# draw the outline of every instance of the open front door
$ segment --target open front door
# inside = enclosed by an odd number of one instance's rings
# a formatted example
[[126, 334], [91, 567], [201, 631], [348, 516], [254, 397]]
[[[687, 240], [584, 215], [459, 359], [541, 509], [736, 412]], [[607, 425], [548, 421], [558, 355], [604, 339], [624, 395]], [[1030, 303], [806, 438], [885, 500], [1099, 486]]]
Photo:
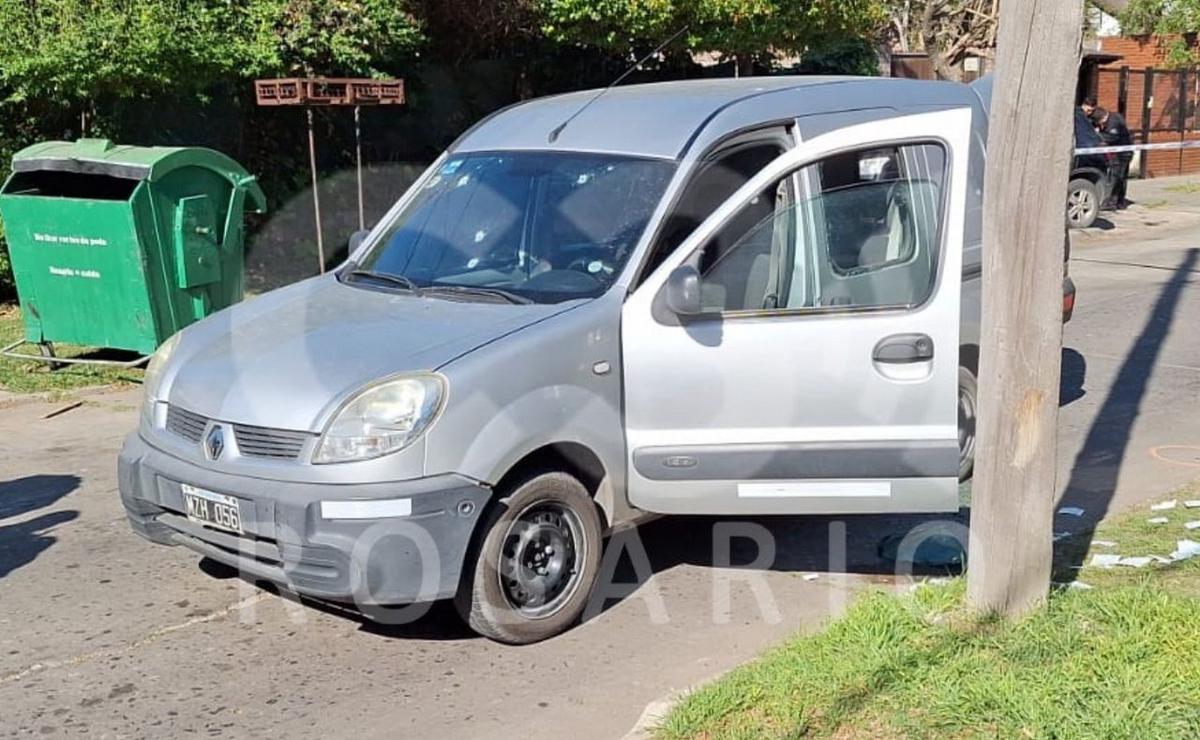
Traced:
[[[952, 511], [958, 508], [957, 386], [963, 222], [971, 110], [958, 108], [849, 127], [807, 141], [772, 162], [710, 216], [629, 298], [623, 310], [622, 333], [630, 501], [646, 511], [699, 514], [821, 514]], [[747, 220], [746, 213], [771, 214]]]

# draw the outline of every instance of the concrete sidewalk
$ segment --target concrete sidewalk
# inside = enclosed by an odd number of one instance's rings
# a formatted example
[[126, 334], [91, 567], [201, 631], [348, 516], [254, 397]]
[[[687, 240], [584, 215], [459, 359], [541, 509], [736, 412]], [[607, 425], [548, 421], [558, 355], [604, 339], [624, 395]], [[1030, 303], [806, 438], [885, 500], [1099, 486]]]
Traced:
[[1189, 228], [1200, 226], [1200, 175], [1158, 178], [1130, 181], [1128, 194], [1131, 204], [1127, 209], [1116, 211], [1104, 211], [1091, 229], [1071, 231], [1075, 247], [1135, 240], [1140, 243], [1156, 239], [1161, 236], [1178, 236]]

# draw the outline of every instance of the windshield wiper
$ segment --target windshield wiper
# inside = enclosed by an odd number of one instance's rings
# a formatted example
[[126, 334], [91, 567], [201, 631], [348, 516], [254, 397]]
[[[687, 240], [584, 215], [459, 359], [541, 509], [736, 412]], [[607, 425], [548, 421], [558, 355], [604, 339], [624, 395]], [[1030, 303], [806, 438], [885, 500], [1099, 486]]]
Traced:
[[347, 277], [371, 279], [389, 283], [403, 288], [418, 296], [422, 296], [422, 289], [415, 284], [412, 280], [402, 275], [375, 271], [364, 269], [354, 269], [347, 274]]
[[429, 293], [442, 293], [496, 297], [502, 298], [510, 303], [524, 305], [533, 304], [532, 300], [524, 296], [498, 288], [479, 286], [455, 285], [444, 285], [434, 284], [423, 289]]

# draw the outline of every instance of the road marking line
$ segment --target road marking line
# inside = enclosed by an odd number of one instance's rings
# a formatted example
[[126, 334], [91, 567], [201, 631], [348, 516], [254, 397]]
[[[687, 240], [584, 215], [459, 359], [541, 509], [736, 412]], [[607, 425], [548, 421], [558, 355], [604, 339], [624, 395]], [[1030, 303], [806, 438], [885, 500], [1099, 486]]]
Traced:
[[235, 612], [258, 603], [268, 598], [271, 594], [263, 591], [210, 614], [193, 618], [181, 623], [161, 628], [152, 632], [144, 638], [137, 640], [122, 647], [112, 648], [80, 654], [67, 659], [37, 663], [20, 670], [0, 676], [0, 684], [22, 679], [32, 674], [48, 670], [75, 666], [102, 657], [142, 647], [175, 632], [200, 624], [211, 622], [226, 617]]

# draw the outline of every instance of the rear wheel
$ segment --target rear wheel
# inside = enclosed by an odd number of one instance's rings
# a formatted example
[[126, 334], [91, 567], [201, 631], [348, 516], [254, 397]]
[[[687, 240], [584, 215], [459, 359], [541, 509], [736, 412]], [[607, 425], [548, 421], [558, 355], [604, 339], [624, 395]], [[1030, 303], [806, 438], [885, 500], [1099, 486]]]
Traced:
[[967, 481], [972, 475], [975, 458], [976, 440], [976, 424], [978, 404], [978, 389], [975, 375], [969, 368], [959, 367], [958, 412], [958, 437], [960, 452], [959, 481]]
[[1068, 225], [1072, 228], [1089, 228], [1094, 224], [1099, 215], [1101, 203], [1099, 190], [1096, 184], [1086, 179], [1078, 178], [1071, 181], [1068, 186], [1067, 215]]
[[516, 486], [501, 501], [486, 521], [469, 582], [463, 585], [455, 602], [469, 625], [477, 632], [496, 641], [512, 644], [526, 644], [543, 640], [565, 631], [580, 618], [598, 573], [602, 546], [602, 525], [596, 506], [582, 483], [566, 473], [552, 472], [537, 475]]

